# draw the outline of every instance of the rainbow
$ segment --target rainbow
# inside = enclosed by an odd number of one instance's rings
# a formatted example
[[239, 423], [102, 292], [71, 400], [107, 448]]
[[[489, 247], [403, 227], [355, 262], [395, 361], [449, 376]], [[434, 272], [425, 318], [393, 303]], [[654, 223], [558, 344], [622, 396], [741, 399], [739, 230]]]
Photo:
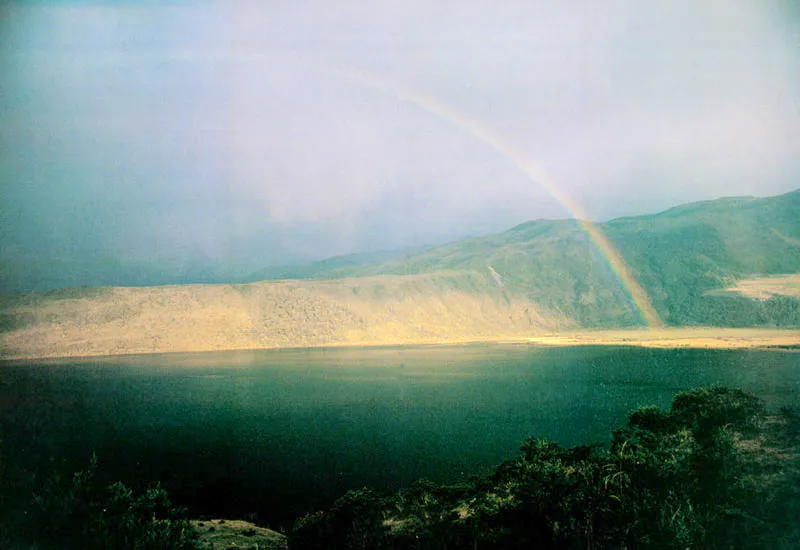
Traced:
[[467, 133], [494, 150], [513, 164], [567, 210], [595, 245], [606, 261], [633, 305], [639, 311], [648, 328], [659, 327], [662, 323], [648, 296], [617, 249], [604, 233], [598, 224], [588, 221], [584, 210], [578, 203], [560, 190], [546, 174], [532, 164], [518, 151], [485, 128], [476, 121], [431, 98], [415, 92], [389, 85], [369, 75], [339, 68], [321, 67], [323, 72], [332, 74], [363, 87], [394, 96], [432, 114], [456, 128]]

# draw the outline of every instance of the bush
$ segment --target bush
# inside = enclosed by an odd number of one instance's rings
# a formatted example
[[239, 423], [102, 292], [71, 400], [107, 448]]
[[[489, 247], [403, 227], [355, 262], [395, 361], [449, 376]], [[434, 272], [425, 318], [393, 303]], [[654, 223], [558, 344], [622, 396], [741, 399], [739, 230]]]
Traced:
[[329, 510], [306, 515], [297, 520], [293, 528], [293, 547], [305, 548], [354, 549], [364, 549], [377, 548], [383, 536], [382, 513], [382, 502], [379, 496], [368, 488], [352, 490], [337, 500]]
[[99, 483], [96, 474], [98, 463], [96, 457], [92, 457], [88, 468], [73, 475], [71, 479], [65, 481], [55, 474], [49, 477], [35, 493], [15, 536], [18, 544], [40, 548], [113, 549], [159, 550], [163, 549], [190, 550], [199, 548], [198, 536], [184, 516], [184, 511], [173, 505], [164, 489], [157, 485], [138, 493], [119, 482], [106, 487]]
[[[475, 479], [469, 486], [447, 487], [424, 481], [385, 499], [364, 490], [348, 494], [328, 511], [311, 514], [296, 524], [289, 541], [292, 548], [402, 548], [618, 548], [656, 548], [661, 549], [790, 547], [800, 534], [791, 512], [800, 509], [797, 468], [783, 468], [784, 463], [768, 465], [752, 458], [774, 434], [765, 432], [764, 407], [753, 395], [723, 388], [702, 388], [677, 394], [670, 412], [647, 406], [631, 412], [627, 428], [615, 431], [610, 449], [582, 446], [566, 449], [548, 441], [533, 438], [523, 441], [518, 459], [506, 461], [489, 478]], [[781, 503], [775, 499], [778, 494], [787, 499]], [[798, 456], [795, 451], [781, 456]]]
[[701, 437], [712, 436], [714, 430], [726, 425], [747, 435], [754, 433], [758, 429], [760, 421], [764, 413], [764, 407], [760, 400], [754, 396], [737, 389], [733, 390], [719, 387], [700, 388], [678, 394], [673, 402], [671, 415], [677, 423], [692, 430], [695, 435]]

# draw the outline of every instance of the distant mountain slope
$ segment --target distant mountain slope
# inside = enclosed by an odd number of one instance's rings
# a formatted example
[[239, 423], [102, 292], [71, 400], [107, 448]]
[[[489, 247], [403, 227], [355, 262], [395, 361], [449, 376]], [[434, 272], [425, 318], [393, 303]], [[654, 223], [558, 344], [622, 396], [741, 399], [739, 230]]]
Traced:
[[[709, 295], [711, 291], [729, 286], [739, 279], [762, 275], [800, 272], [800, 194], [799, 190], [784, 195], [766, 198], [728, 198], [684, 205], [653, 215], [617, 219], [599, 225], [621, 253], [652, 301], [663, 321], [671, 325], [704, 325], [737, 326], [764, 325], [795, 326], [800, 324], [797, 299], [776, 297], [764, 302], [733, 295]], [[446, 270], [466, 270], [485, 273], [492, 271], [501, 276], [506, 293], [573, 318], [579, 325], [589, 327], [627, 326], [641, 323], [640, 315], [630, 304], [623, 289], [597, 248], [576, 222], [540, 220], [523, 224], [501, 234], [460, 241], [382, 263], [337, 271], [336, 275], [418, 274]], [[326, 272], [320, 271], [315, 276], [326, 277]]]
[[630, 264], [638, 271], [640, 282], [648, 291], [656, 306], [670, 324], [696, 324], [738, 326], [765, 324], [796, 325], [800, 322], [797, 299], [776, 297], [765, 302], [741, 297], [712, 295], [710, 291], [726, 287], [740, 279], [773, 274], [800, 273], [800, 190], [783, 195], [764, 199], [748, 198], [735, 198], [684, 205], [656, 215], [615, 220], [607, 224], [608, 233]]
[[307, 347], [342, 344], [374, 345], [520, 338], [537, 333], [575, 327], [571, 319], [538, 310], [530, 304], [504, 297], [490, 277], [468, 272], [438, 272], [433, 274], [402, 276], [381, 276], [323, 281], [284, 281], [229, 285], [186, 285], [147, 287], [76, 288], [0, 299], [0, 357], [34, 357], [269, 348], [276, 347]]
[[[412, 252], [339, 257], [295, 270], [294, 276], [304, 280], [267, 281], [247, 284], [186, 285], [134, 288], [77, 288], [0, 298], [0, 356], [38, 356], [231, 349], [346, 344], [386, 344], [519, 338], [566, 329], [642, 326], [643, 320], [601, 252], [577, 222], [539, 220], [520, 225], [503, 233]], [[800, 327], [800, 303], [795, 288], [797, 277], [766, 277], [800, 274], [800, 191], [769, 198], [733, 198], [685, 205], [654, 215], [618, 219], [599, 225], [624, 258], [665, 324], [674, 326], [699, 325], [727, 327]]]
[[328, 258], [310, 263], [293, 265], [271, 266], [249, 274], [239, 282], [246, 283], [267, 280], [287, 280], [291, 279], [334, 278], [346, 276], [358, 268], [402, 258], [421, 251], [425, 248], [408, 249], [347, 254]]

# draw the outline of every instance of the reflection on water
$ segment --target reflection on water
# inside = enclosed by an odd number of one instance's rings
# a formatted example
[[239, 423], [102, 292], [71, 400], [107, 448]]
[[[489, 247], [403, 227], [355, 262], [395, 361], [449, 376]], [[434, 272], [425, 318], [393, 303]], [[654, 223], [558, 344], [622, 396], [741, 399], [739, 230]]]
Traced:
[[422, 477], [452, 481], [495, 465], [515, 454], [521, 440], [529, 436], [553, 439], [567, 445], [606, 440], [631, 409], [648, 404], [668, 406], [676, 391], [700, 385], [719, 384], [751, 390], [772, 405], [800, 405], [800, 354], [788, 352], [697, 350], [659, 350], [601, 347], [547, 348], [518, 345], [473, 345], [444, 347], [260, 351], [118, 357], [3, 364], [0, 370], [0, 436], [5, 453], [33, 468], [57, 457], [66, 459], [65, 467], [81, 467], [94, 449], [110, 477], [134, 481], [161, 480], [176, 498], [201, 513], [241, 516], [248, 512], [280, 522], [290, 519], [300, 511], [326, 503], [349, 488], [368, 485], [390, 489]]

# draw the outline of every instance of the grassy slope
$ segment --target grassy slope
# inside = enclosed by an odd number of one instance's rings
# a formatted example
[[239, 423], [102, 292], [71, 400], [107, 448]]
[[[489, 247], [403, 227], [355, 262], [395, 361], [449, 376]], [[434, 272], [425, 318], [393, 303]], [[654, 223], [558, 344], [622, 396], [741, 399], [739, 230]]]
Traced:
[[713, 291], [716, 293], [731, 293], [738, 294], [745, 297], [765, 300], [775, 296], [783, 296], [800, 297], [800, 274], [794, 274], [790, 275], [780, 275], [768, 276], [751, 279], [744, 279], [737, 281], [735, 285], [720, 291]]
[[[303, 271], [304, 280], [263, 282], [238, 285], [192, 285], [137, 288], [75, 289], [0, 298], [0, 356], [45, 356], [356, 344], [387, 344], [517, 338], [565, 329], [636, 327], [642, 321], [597, 248], [574, 221], [533, 221], [497, 235], [461, 241], [400, 256], [357, 258], [341, 258], [316, 264]], [[765, 300], [720, 290], [755, 276], [800, 272], [800, 190], [785, 195], [763, 199], [737, 198], [684, 205], [655, 215], [617, 219], [602, 225], [650, 296], [663, 321], [672, 326], [800, 327], [800, 299], [775, 293]]]
[[616, 220], [608, 224], [609, 234], [636, 271], [662, 317], [674, 325], [706, 325], [747, 326], [767, 324], [782, 326], [797, 326], [800, 321], [797, 299], [776, 297], [764, 302], [734, 295], [714, 295], [711, 291], [732, 285], [737, 280], [754, 276], [800, 272], [800, 192], [796, 191], [785, 195], [763, 199], [745, 198], [725, 199], [681, 206], [656, 215]]
[[[680, 206], [655, 215], [617, 219], [600, 226], [618, 248], [651, 299], [663, 320], [669, 325], [756, 326], [800, 326], [800, 309], [797, 298], [777, 296], [765, 301], [730, 294], [722, 295], [708, 292], [734, 284], [736, 280], [762, 275], [800, 272], [800, 190], [788, 194], [764, 199], [750, 198], [723, 199]], [[593, 244], [573, 221], [537, 221], [524, 224], [498, 235], [462, 241], [428, 250], [405, 259], [353, 270], [350, 275], [386, 273], [424, 273], [442, 269], [488, 270], [489, 265], [501, 275], [508, 294], [564, 313], [583, 327], [623, 327], [642, 323], [638, 313], [631, 308], [622, 288]]]
[[528, 304], [507, 298], [488, 274], [439, 272], [434, 274], [398, 277], [384, 276], [326, 281], [297, 281], [267, 282], [238, 285], [193, 285], [129, 288], [112, 287], [83, 296], [79, 289], [38, 294], [8, 300], [0, 307], [6, 328], [0, 336], [0, 354], [10, 357], [31, 357], [189, 351], [354, 344], [372, 345], [523, 337], [529, 334], [573, 326], [569, 319], [538, 311]]

